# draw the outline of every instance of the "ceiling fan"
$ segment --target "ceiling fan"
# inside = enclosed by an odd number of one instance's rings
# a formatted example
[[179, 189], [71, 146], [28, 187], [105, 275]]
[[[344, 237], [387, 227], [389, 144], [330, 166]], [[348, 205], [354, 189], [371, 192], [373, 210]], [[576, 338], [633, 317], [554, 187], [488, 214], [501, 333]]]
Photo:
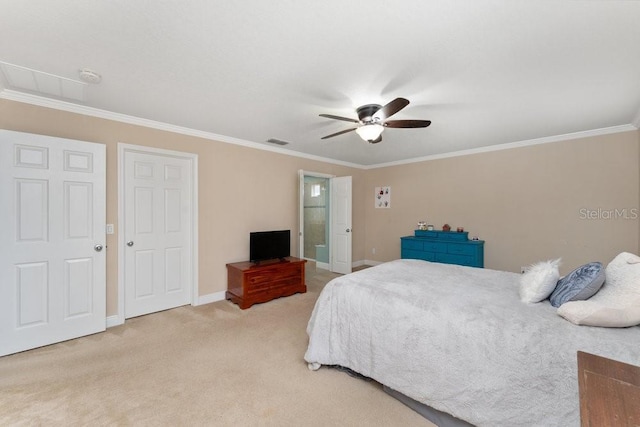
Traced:
[[383, 106], [376, 104], [368, 104], [357, 108], [358, 120], [329, 114], [320, 114], [321, 117], [356, 123], [358, 126], [328, 135], [320, 139], [326, 139], [354, 131], [364, 140], [372, 144], [378, 143], [382, 141], [382, 133], [385, 127], [396, 128], [423, 128], [428, 127], [432, 122], [428, 120], [386, 120], [407, 106], [411, 102], [404, 98], [397, 98]]

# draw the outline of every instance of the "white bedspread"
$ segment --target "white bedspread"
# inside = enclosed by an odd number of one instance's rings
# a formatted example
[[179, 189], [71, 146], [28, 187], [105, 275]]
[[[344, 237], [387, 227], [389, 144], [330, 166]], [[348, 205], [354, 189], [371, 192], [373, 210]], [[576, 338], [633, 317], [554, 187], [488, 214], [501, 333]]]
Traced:
[[640, 366], [640, 327], [614, 329], [576, 326], [558, 316], [548, 302], [530, 305], [520, 302], [518, 294], [518, 274], [491, 270], [432, 263], [416, 260], [397, 260], [337, 278], [327, 284], [318, 299], [307, 328], [310, 342], [304, 359], [316, 370], [320, 365], [340, 365], [350, 368], [414, 399], [479, 426], [579, 426], [579, 406], [576, 351], [581, 350]]

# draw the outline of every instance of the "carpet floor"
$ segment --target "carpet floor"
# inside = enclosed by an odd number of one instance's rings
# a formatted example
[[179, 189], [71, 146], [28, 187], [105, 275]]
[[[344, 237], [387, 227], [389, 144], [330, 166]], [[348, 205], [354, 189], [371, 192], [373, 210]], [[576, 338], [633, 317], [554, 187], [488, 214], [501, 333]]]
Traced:
[[279, 299], [243, 310], [226, 300], [197, 307], [187, 306], [126, 320], [124, 325], [110, 328], [105, 332], [0, 358], [0, 426], [26, 425], [69, 426], [77, 425], [164, 426], [433, 426], [430, 422], [383, 392], [380, 384], [352, 377], [343, 372], [325, 367], [315, 372], [309, 371], [303, 358], [308, 342], [306, 327], [315, 302], [323, 286], [337, 274], [316, 270], [312, 262], [307, 267], [307, 293]]

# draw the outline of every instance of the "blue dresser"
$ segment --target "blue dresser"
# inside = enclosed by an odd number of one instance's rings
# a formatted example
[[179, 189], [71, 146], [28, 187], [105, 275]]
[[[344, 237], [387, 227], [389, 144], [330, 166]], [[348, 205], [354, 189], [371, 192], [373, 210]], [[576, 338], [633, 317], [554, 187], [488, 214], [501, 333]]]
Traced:
[[401, 237], [401, 258], [406, 259], [420, 259], [428, 261], [484, 268], [484, 241], [480, 240], [468, 240], [468, 232], [437, 231], [415, 230], [414, 236], [409, 236]]

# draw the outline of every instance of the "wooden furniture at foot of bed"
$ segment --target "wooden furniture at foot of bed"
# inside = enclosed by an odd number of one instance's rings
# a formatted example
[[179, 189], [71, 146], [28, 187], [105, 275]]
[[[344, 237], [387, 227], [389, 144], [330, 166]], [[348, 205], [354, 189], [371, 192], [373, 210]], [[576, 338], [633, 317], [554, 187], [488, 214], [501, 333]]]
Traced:
[[581, 427], [612, 426], [640, 426], [640, 367], [620, 362], [599, 356], [583, 352], [578, 352], [578, 373]]
[[227, 264], [228, 280], [228, 289], [226, 293], [226, 298], [239, 305], [240, 309], [246, 309], [256, 303], [263, 303], [281, 297], [306, 292], [305, 277], [305, 266], [306, 260], [293, 257], [288, 257], [283, 260], [268, 261], [257, 264], [249, 261]]

